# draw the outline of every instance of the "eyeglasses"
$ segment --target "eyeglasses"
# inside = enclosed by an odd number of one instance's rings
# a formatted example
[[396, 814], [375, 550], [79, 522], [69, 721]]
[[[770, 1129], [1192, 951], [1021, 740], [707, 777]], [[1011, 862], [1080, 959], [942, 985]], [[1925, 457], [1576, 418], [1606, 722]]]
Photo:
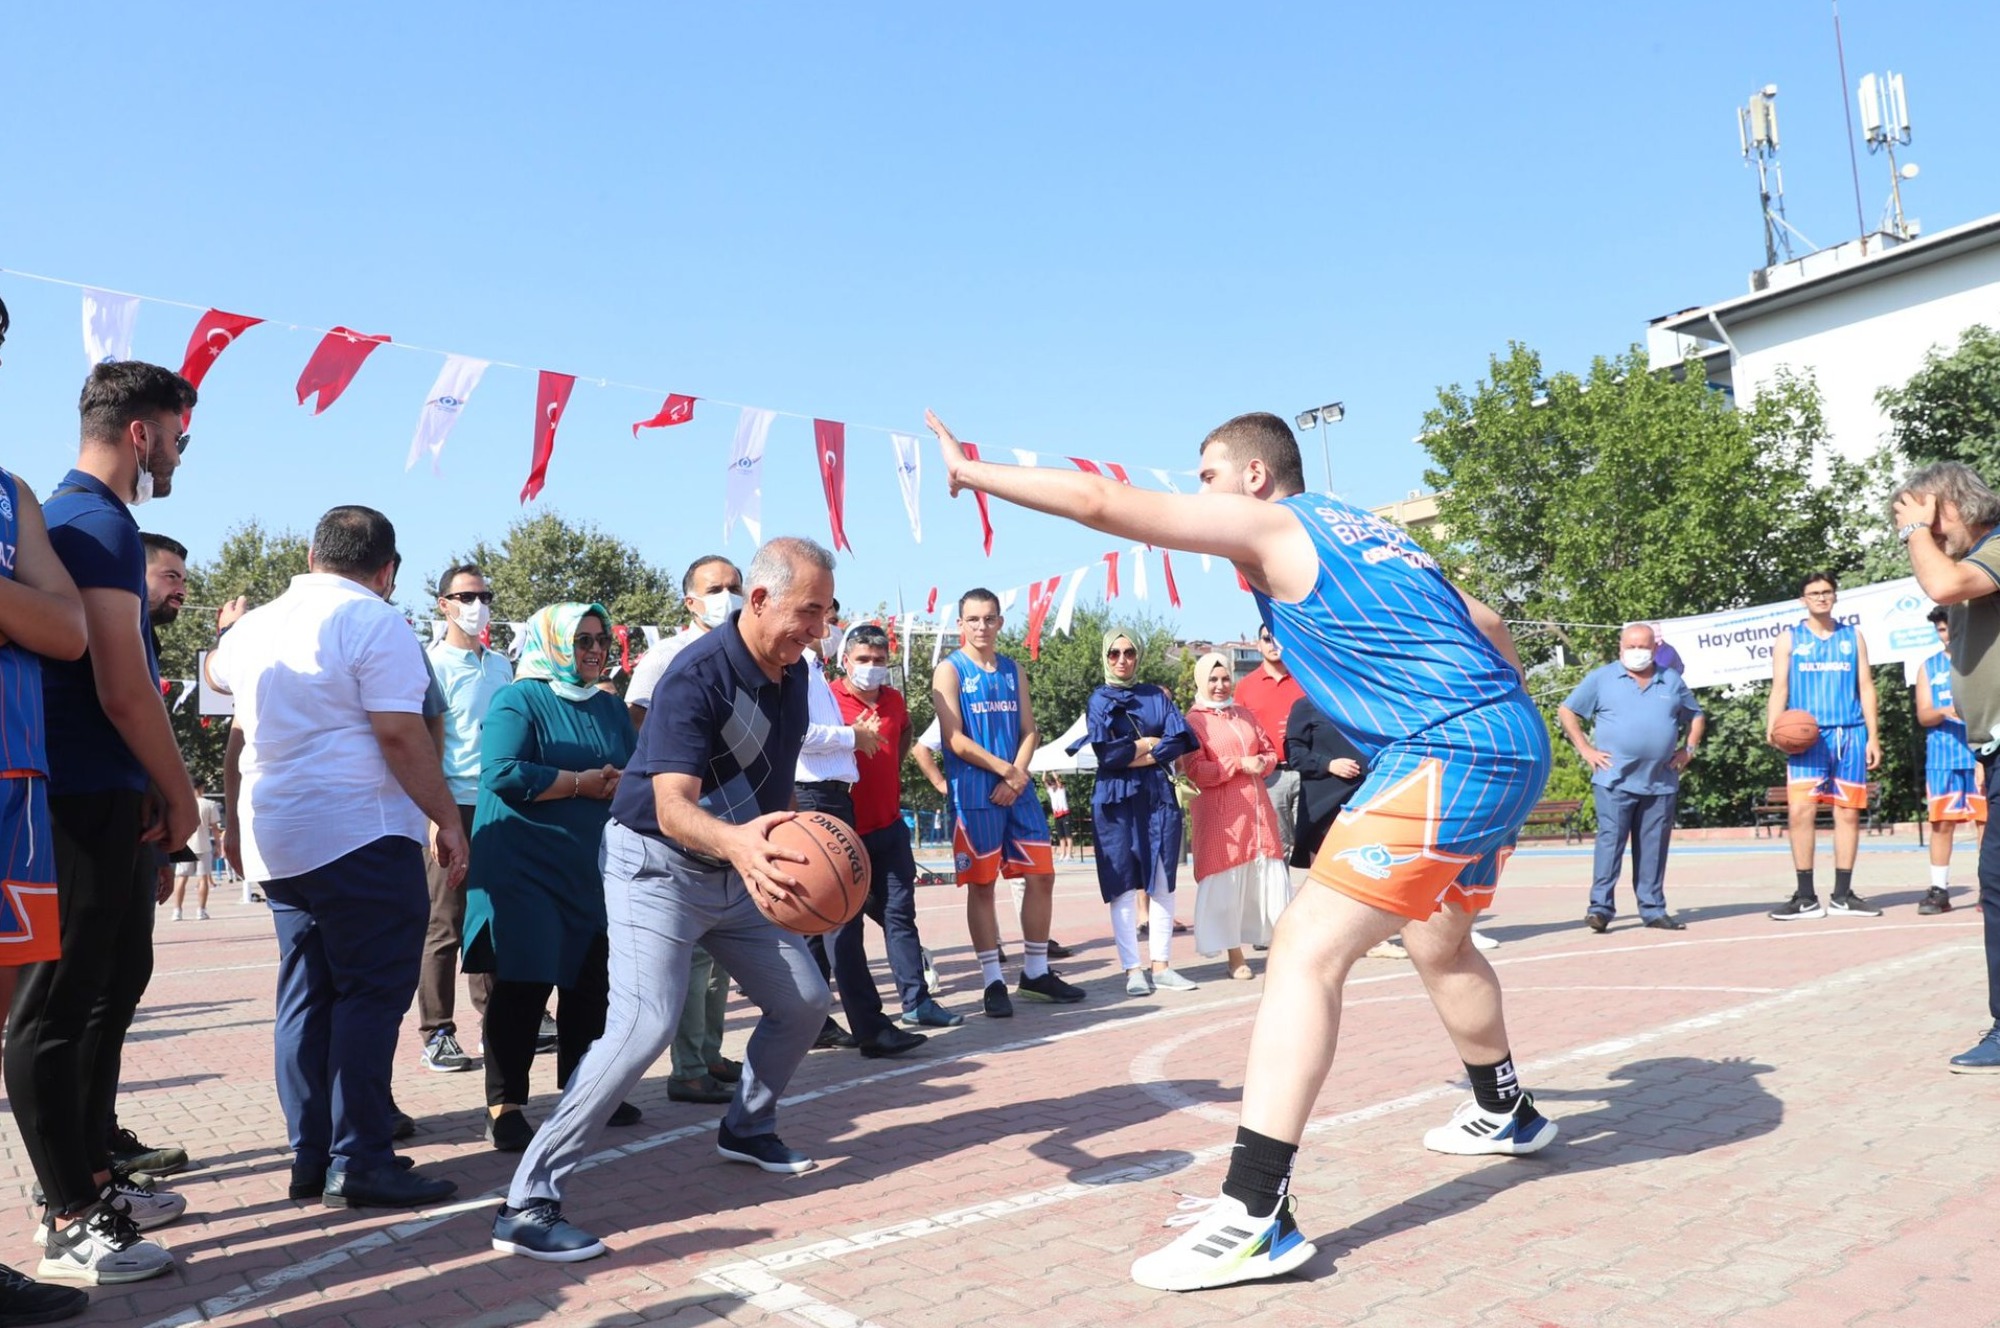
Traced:
[[457, 591], [444, 593], [440, 598], [455, 601], [462, 604], [470, 604], [476, 602], [488, 605], [492, 604], [494, 597], [493, 591]]
[[1803, 593], [1803, 598], [1810, 599], [1833, 599], [1837, 593], [1832, 590], [1825, 590], [1821, 591], [1808, 591]]
[[1113, 648], [1106, 651], [1106, 660], [1132, 659], [1136, 661], [1139, 652], [1133, 648], [1119, 649]]
[[982, 616], [978, 617], [966, 617], [961, 620], [965, 625], [971, 627], [996, 626], [1000, 621], [999, 616]]
[[607, 633], [601, 634], [579, 633], [573, 639], [573, 645], [577, 651], [602, 650], [608, 651], [614, 639], [613, 635]]

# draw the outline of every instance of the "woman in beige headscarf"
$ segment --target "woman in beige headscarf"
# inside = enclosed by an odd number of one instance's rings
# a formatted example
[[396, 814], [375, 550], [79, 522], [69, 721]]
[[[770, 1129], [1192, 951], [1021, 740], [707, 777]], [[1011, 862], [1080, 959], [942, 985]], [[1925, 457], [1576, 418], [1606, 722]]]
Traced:
[[1198, 743], [1198, 749], [1182, 759], [1181, 766], [1200, 791], [1191, 808], [1197, 890], [1194, 925], [1196, 950], [1206, 956], [1226, 951], [1231, 976], [1242, 981], [1253, 977], [1243, 947], [1268, 944], [1276, 918], [1290, 899], [1291, 881], [1283, 859], [1277, 814], [1262, 780], [1279, 759], [1276, 745], [1248, 709], [1233, 703], [1234, 672], [1226, 656], [1213, 651], [1196, 662], [1196, 699], [1186, 716], [1187, 727]]

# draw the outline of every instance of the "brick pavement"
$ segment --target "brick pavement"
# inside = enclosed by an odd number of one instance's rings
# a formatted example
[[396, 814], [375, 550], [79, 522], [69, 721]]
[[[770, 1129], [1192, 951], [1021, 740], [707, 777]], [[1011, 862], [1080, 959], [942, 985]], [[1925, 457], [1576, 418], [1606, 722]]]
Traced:
[[[463, 1202], [418, 1214], [339, 1213], [285, 1200], [286, 1160], [268, 1063], [273, 949], [265, 916], [225, 900], [212, 923], [160, 923], [159, 969], [128, 1054], [121, 1118], [147, 1140], [182, 1142], [199, 1164], [179, 1179], [191, 1215], [160, 1234], [182, 1261], [165, 1279], [95, 1292], [91, 1323], [324, 1326], [710, 1324], [928, 1325], [1533, 1324], [1962, 1325], [2000, 1323], [2000, 1272], [1994, 1269], [1997, 1080], [1943, 1072], [1985, 1024], [1976, 911], [1918, 918], [1924, 860], [1907, 838], [1869, 841], [1857, 887], [1888, 906], [1887, 917], [1778, 925], [1761, 916], [1790, 886], [1784, 854], [1744, 844], [1688, 846], [1670, 863], [1670, 898], [1691, 930], [1661, 935], [1623, 917], [1605, 937], [1580, 928], [1588, 857], [1573, 849], [1528, 849], [1517, 857], [1491, 920], [1523, 1076], [1564, 1130], [1561, 1143], [1536, 1159], [1478, 1161], [1427, 1154], [1418, 1138], [1462, 1097], [1449, 1047], [1406, 964], [1369, 960], [1356, 975], [1340, 1054], [1298, 1174], [1302, 1221], [1321, 1251], [1298, 1279], [1176, 1298], [1133, 1287], [1124, 1274], [1134, 1254], [1161, 1241], [1179, 1193], [1209, 1197], [1219, 1183], [1258, 983], [1233, 983], [1179, 941], [1177, 958], [1204, 986], [1184, 996], [1124, 997], [1089, 869], [1063, 872], [1056, 933], [1080, 951], [1064, 970], [1093, 991], [1082, 1008], [1023, 1007], [1010, 1023], [973, 1018], [900, 1063], [817, 1052], [795, 1080], [782, 1131], [821, 1160], [818, 1171], [785, 1179], [720, 1162], [709, 1143], [716, 1110], [667, 1102], [662, 1066], [633, 1099], [647, 1112], [575, 1186], [568, 1210], [613, 1245], [610, 1258], [566, 1268], [503, 1258], [485, 1247], [492, 1198], [512, 1165], [479, 1142], [480, 1076], [425, 1073], [411, 1018], [399, 1070], [398, 1098], [426, 1127], [410, 1146], [423, 1164], [459, 1180]], [[958, 1008], [976, 1005], [976, 979], [954, 890], [923, 890], [920, 917]], [[15, 1265], [31, 1266], [26, 1163], [11, 1128], [0, 1131], [0, 1182], [16, 1199]], [[547, 1112], [551, 1062], [542, 1060], [531, 1116]], [[748, 1034], [747, 1010], [731, 1004], [731, 1049]]]

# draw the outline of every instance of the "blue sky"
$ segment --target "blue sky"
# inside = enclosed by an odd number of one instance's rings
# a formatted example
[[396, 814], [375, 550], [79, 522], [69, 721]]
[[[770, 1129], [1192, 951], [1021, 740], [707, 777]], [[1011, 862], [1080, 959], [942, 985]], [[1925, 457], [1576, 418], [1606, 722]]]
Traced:
[[[532, 443], [534, 373], [491, 369], [449, 441], [442, 479], [402, 465], [438, 356], [384, 348], [324, 416], [295, 405], [291, 389], [318, 336], [284, 326], [344, 324], [405, 342], [580, 375], [541, 504], [606, 527], [673, 569], [720, 543], [724, 468], [737, 411], [704, 402], [693, 425], [630, 437], [659, 400], [593, 383], [601, 378], [849, 421], [847, 603], [1014, 586], [1095, 560], [1111, 542], [1034, 514], [997, 507], [994, 556], [983, 558], [971, 500], [948, 501], [934, 464], [925, 477], [923, 542], [911, 541], [880, 425], [919, 434], [925, 405], [981, 443], [1184, 470], [1208, 427], [1239, 411], [1347, 403], [1332, 439], [1336, 490], [1374, 504], [1424, 486], [1416, 429], [1439, 384], [1474, 382], [1511, 338], [1573, 368], [1641, 339], [1648, 317], [1741, 292], [1762, 251], [1753, 178], [1738, 156], [1732, 109], [1763, 83], [1777, 82], [1791, 219], [1821, 245], [1853, 235], [1855, 211], [1828, 4], [1230, 5], [1016, 2], [1005, 5], [377, 5], [43, 6], [8, 17], [0, 65], [11, 115], [0, 145], [0, 266], [267, 317], [210, 374], [178, 492], [142, 516], [207, 558], [239, 520], [304, 531], [333, 502], [365, 502], [391, 514], [413, 567], [427, 570], [514, 519]], [[1917, 130], [1907, 207], [1933, 231], [2000, 210], [2000, 101], [1989, 70], [2000, 18], [1987, 3], [1851, 0], [1842, 7], [1850, 83], [1870, 69], [1904, 72]], [[83, 360], [77, 292], [0, 273], [14, 322], [0, 370], [0, 461], [45, 493], [71, 460]], [[764, 488], [766, 533], [827, 534], [808, 420], [780, 419], [771, 433]], [[1177, 559], [1187, 635], [1240, 632], [1253, 610], [1222, 566], [1206, 576]], [[139, 313], [136, 354], [177, 366], [196, 312], [150, 304]], [[1885, 164], [1862, 157], [1863, 206], [1872, 225], [1888, 192]]]

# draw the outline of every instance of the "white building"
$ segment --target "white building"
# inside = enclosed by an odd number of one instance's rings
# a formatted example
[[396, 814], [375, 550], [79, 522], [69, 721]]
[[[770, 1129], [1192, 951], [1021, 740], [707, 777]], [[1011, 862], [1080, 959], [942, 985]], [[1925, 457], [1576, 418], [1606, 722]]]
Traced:
[[1890, 421], [1874, 400], [1880, 388], [1903, 386], [1933, 348], [1951, 349], [1968, 325], [2000, 326], [2000, 214], [1915, 240], [1880, 233], [1754, 273], [1750, 294], [1655, 319], [1649, 324], [1647, 346], [1653, 368], [1671, 368], [1700, 357], [1710, 381], [1747, 407], [1782, 368], [1813, 378], [1821, 395], [1829, 437], [1843, 456], [1858, 460], [1886, 441]]

